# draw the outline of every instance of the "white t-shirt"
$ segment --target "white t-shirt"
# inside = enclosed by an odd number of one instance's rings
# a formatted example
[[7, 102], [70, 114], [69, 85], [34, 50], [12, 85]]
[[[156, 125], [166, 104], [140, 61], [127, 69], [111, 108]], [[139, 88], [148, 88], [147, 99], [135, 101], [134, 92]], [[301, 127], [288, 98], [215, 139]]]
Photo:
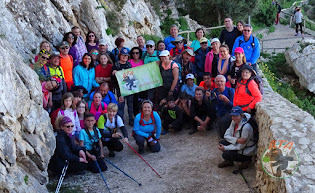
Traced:
[[[115, 127], [115, 118], [116, 116], [114, 116], [112, 122], [109, 120], [108, 115], [105, 116], [107, 116], [107, 120], [105, 124], [105, 126], [111, 129], [114, 129]], [[117, 115], [117, 126], [119, 128], [123, 126], [124, 126], [124, 125], [123, 121], [119, 115]]]

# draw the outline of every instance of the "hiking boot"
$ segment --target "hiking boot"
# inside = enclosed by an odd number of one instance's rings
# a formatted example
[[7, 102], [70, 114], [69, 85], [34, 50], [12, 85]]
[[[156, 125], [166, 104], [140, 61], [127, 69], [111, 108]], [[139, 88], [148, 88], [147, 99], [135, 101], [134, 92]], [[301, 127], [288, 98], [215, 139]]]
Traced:
[[297, 33], [293, 36], [298, 36], [298, 33]]
[[161, 135], [164, 135], [168, 133], [169, 131], [165, 129], [161, 132]]
[[218, 168], [222, 168], [230, 166], [233, 166], [235, 164], [231, 161], [225, 161], [227, 160], [223, 161], [222, 163], [218, 164]]
[[192, 129], [189, 133], [189, 135], [191, 135], [197, 132], [199, 130], [196, 129]]
[[144, 153], [144, 149], [140, 149], [140, 147], [138, 153], [141, 154], [143, 154]]
[[239, 165], [239, 170], [243, 169], [247, 169], [249, 166], [251, 162], [251, 160], [247, 160], [247, 161], [242, 162], [240, 166]]
[[110, 151], [108, 155], [110, 157], [115, 157], [115, 152], [114, 151]]

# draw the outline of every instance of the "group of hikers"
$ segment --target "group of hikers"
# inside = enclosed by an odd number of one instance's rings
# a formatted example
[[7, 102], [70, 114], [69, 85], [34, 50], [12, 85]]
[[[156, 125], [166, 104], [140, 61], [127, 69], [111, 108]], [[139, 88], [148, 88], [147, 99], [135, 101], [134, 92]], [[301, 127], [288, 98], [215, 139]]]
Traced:
[[[159, 152], [161, 147], [160, 136], [165, 135], [169, 132], [180, 132], [184, 126], [188, 127], [190, 135], [212, 129], [216, 129], [220, 138], [218, 149], [222, 151], [223, 162], [217, 165], [221, 168], [233, 165], [233, 161], [242, 162], [240, 168], [247, 168], [256, 150], [256, 129], [254, 125], [255, 104], [262, 100], [262, 82], [256, 72], [257, 62], [260, 55], [260, 47], [258, 39], [252, 35], [252, 26], [239, 21], [235, 27], [231, 18], [227, 17], [224, 21], [225, 26], [219, 38], [206, 39], [203, 28], [198, 28], [195, 33], [196, 39], [191, 44], [178, 34], [179, 30], [175, 24], [170, 27], [170, 36], [157, 42], [146, 40], [140, 34], [137, 38], [137, 46], [130, 49], [124, 46], [125, 39], [118, 37], [115, 41], [116, 48], [111, 51], [108, 50], [108, 42], [104, 39], [98, 39], [96, 34], [90, 31], [86, 34], [85, 42], [79, 27], [73, 27], [71, 31], [65, 34], [62, 42], [57, 46], [58, 52], [52, 50], [52, 45], [46, 41], [41, 42], [39, 54], [35, 58], [35, 63], [31, 65], [37, 74], [42, 85], [43, 97], [43, 106], [50, 114], [56, 137], [56, 148], [48, 168], [59, 176], [67, 160], [69, 164], [68, 172], [77, 172], [88, 169], [93, 172], [99, 172], [98, 167], [104, 172], [107, 168], [104, 159], [107, 146], [109, 157], [114, 157], [116, 152], [123, 151], [123, 142], [128, 144], [131, 135], [138, 146], [138, 154], [144, 153], [146, 143], [151, 152]], [[160, 69], [160, 73], [163, 80], [163, 86], [122, 97], [115, 74], [119, 71], [144, 65], [155, 61]], [[127, 120], [132, 129], [132, 134], [125, 125]], [[123, 115], [126, 103], [128, 115]]]

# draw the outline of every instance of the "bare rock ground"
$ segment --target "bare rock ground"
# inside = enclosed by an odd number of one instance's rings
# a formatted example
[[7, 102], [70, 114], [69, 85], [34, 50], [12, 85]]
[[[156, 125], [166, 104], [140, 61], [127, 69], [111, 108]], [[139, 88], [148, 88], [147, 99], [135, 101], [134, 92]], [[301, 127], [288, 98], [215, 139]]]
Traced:
[[[239, 167], [237, 165], [229, 168], [219, 169], [216, 165], [222, 161], [221, 153], [217, 148], [219, 140], [215, 130], [202, 132], [198, 132], [192, 135], [188, 135], [188, 130], [184, 130], [178, 133], [171, 132], [161, 137], [161, 151], [157, 153], [150, 153], [148, 149], [142, 156], [163, 178], [159, 178], [125, 143], [123, 152], [118, 152], [114, 158], [107, 158], [117, 166], [143, 185], [140, 186], [108, 163], [107, 162], [108, 170], [103, 172], [111, 192], [131, 193], [141, 193], [152, 192], [161, 193], [174, 192], [178, 193], [193, 192], [197, 193], [202, 192], [220, 193], [247, 192], [251, 192], [240, 174], [235, 175], [231, 172]], [[77, 187], [72, 192], [107, 192], [106, 186], [99, 173], [95, 174], [88, 172], [84, 175], [70, 175], [64, 181], [62, 186], [67, 188], [72, 187]], [[253, 162], [250, 167], [243, 172], [251, 187], [255, 186], [255, 176], [256, 174]], [[131, 146], [138, 150], [137, 146], [133, 137], [129, 137], [129, 142]], [[58, 178], [51, 178], [50, 184], [57, 184]], [[128, 132], [131, 133], [131, 127], [128, 126]], [[107, 156], [108, 151], [106, 148], [105, 152]]]

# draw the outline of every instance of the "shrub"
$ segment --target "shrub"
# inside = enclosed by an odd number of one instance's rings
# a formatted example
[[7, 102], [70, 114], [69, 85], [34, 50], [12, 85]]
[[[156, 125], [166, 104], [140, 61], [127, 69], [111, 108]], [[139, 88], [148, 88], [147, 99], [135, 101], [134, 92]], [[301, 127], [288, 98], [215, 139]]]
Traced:
[[265, 25], [268, 26], [268, 27], [273, 25], [274, 23], [277, 11], [276, 6], [273, 5], [269, 2], [268, 4], [263, 1], [260, 2], [259, 8], [254, 15], [253, 19], [256, 23], [260, 23]]
[[167, 15], [164, 20], [164, 21], [161, 22], [161, 27], [160, 25], [161, 31], [163, 36], [165, 37], [169, 35], [170, 26], [174, 24], [176, 24], [176, 20], [170, 17], [170, 16], [172, 13], [172, 12], [169, 8], [167, 11]]
[[119, 33], [120, 25], [121, 25], [121, 21], [119, 16], [116, 12], [112, 11], [108, 11], [106, 14], [106, 19], [110, 28], [111, 28], [111, 34], [117, 34]]
[[141, 35], [144, 37], [145, 41], [149, 40], [153, 40], [155, 43], [156, 45], [159, 40], [162, 40], [162, 38], [158, 36], [154, 35], [145, 34]]

